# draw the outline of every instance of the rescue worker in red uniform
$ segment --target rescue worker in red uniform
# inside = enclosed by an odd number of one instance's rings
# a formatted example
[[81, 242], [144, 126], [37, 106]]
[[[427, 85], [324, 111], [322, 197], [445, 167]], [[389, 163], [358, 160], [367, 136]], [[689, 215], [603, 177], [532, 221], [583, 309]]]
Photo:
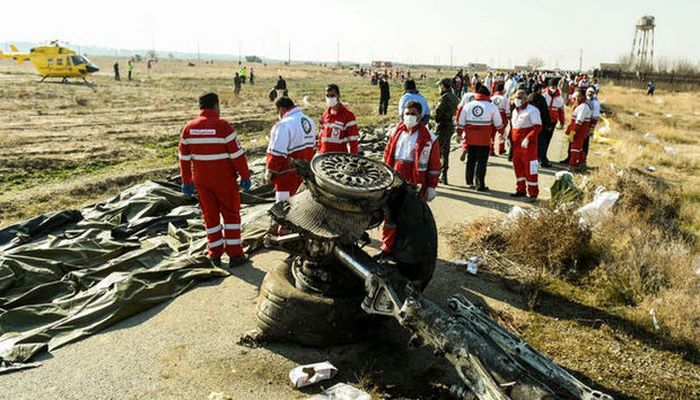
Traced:
[[[179, 155], [183, 195], [192, 196], [196, 190], [199, 194], [199, 205], [203, 215], [208, 241], [208, 255], [213, 265], [220, 266], [222, 255], [225, 251], [229, 258], [229, 267], [237, 267], [246, 261], [241, 244], [240, 235], [240, 199], [238, 179], [240, 176], [240, 186], [245, 192], [251, 188], [250, 174], [244, 151], [240, 145], [233, 126], [219, 117], [220, 113], [218, 96], [214, 93], [207, 93], [199, 98], [200, 116], [190, 122], [183, 128], [179, 144]], [[223, 226], [220, 222], [223, 216]]]
[[569, 170], [576, 170], [581, 164], [585, 163], [585, 155], [583, 151], [584, 143], [588, 135], [591, 128], [591, 120], [593, 112], [593, 107], [587, 99], [585, 88], [581, 88], [577, 91], [576, 100], [576, 105], [572, 114], [571, 119], [566, 131], [567, 138], [571, 144], [569, 158]]
[[529, 104], [527, 100], [527, 92], [524, 90], [518, 90], [515, 95], [514, 102], [515, 107], [512, 112], [512, 117], [511, 121], [512, 127], [511, 134], [512, 138], [513, 160], [513, 164], [516, 177], [516, 192], [510, 195], [513, 197], [524, 197], [528, 194], [533, 201], [537, 198], [539, 193], [538, 182], [538, 149], [537, 140], [542, 127], [541, 116], [537, 108]]
[[503, 132], [500, 132], [498, 140], [496, 140], [496, 135], [494, 134], [490, 151], [491, 155], [495, 155], [495, 143], [498, 142], [498, 154], [501, 155], [506, 152], [506, 136], [505, 131], [509, 122], [511, 113], [511, 108], [509, 100], [504, 93], [504, 84], [499, 82], [496, 86], [496, 92], [491, 97], [493, 104], [497, 106], [503, 123]]
[[275, 103], [280, 120], [271, 130], [266, 156], [267, 160], [266, 167], [265, 182], [274, 184], [275, 198], [277, 202], [285, 201], [297, 191], [303, 180], [297, 173], [292, 162], [293, 159], [309, 161], [313, 158], [315, 151], [316, 127], [312, 120], [303, 113], [300, 108], [296, 107], [293, 101], [287, 97], [279, 97]]
[[[416, 187], [421, 198], [425, 201], [430, 202], [436, 197], [436, 190], [441, 172], [439, 143], [436, 135], [432, 134], [424, 123], [420, 122], [423, 110], [419, 102], [411, 100], [407, 104], [404, 110], [403, 121], [397, 126], [395, 131], [389, 139], [385, 149], [383, 159], [386, 164], [395, 170], [402, 179]], [[396, 239], [396, 227], [392, 221], [385, 219], [382, 235], [382, 254], [390, 254]]]
[[457, 132], [461, 135], [463, 152], [459, 160], [463, 161], [467, 158], [466, 171], [466, 182], [467, 186], [482, 192], [490, 190], [485, 184], [485, 178], [488, 160], [496, 130], [503, 133], [503, 123], [498, 107], [490, 101], [490, 93], [487, 87], [484, 85], [479, 88], [475, 98], [461, 109], [457, 117]]
[[550, 77], [548, 89], [543, 91], [542, 94], [547, 105], [550, 121], [549, 126], [544, 126], [538, 138], [538, 155], [541, 166], [548, 168], [552, 166], [547, 156], [548, 149], [558, 120], [561, 128], [563, 128], [565, 121], [565, 110], [564, 112], [565, 102], [558, 88], [559, 79]]
[[324, 112], [320, 120], [320, 131], [318, 141], [318, 153], [339, 152], [348, 152], [357, 155], [359, 134], [356, 119], [354, 114], [340, 102], [340, 88], [335, 84], [329, 84], [326, 88], [326, 102], [328, 107]]

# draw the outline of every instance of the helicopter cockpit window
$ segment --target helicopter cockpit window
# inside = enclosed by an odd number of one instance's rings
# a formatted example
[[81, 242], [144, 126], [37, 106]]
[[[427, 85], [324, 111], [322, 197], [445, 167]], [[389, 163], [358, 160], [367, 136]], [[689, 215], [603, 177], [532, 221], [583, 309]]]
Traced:
[[73, 64], [77, 66], [78, 65], [86, 64], [87, 62], [84, 57], [77, 55], [76, 55], [71, 56], [71, 57]]
[[71, 65], [71, 59], [70, 57], [66, 57], [66, 65], [69, 66]]

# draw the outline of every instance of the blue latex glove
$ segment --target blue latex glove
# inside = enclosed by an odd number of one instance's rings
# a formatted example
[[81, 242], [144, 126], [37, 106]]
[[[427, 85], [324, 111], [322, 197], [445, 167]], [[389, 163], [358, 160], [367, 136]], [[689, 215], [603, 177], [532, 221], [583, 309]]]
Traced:
[[250, 179], [241, 179], [240, 184], [240, 185], [243, 190], [243, 192], [247, 192], [250, 190], [252, 183]]
[[191, 183], [186, 183], [188, 184], [184, 184], [181, 186], [181, 190], [184, 195], [190, 197], [194, 194], [195, 188], [193, 184]]

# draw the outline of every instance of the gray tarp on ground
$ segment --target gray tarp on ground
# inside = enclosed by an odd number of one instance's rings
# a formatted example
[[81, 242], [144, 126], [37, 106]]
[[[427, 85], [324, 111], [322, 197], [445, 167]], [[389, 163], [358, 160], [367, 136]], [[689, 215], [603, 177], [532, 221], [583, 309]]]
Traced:
[[[192, 287], [200, 280], [229, 275], [225, 270], [210, 267], [205, 254], [206, 240], [200, 212], [195, 199], [182, 196], [176, 183], [147, 182], [128, 189], [111, 199], [81, 210], [71, 210], [39, 216], [0, 230], [0, 373], [36, 365], [24, 364], [43, 349], [51, 350], [82, 337], [89, 335], [130, 316], [175, 297]], [[245, 195], [241, 201], [248, 204], [242, 210], [242, 235], [245, 245], [256, 245], [270, 223], [266, 213], [271, 204], [260, 197]], [[269, 188], [261, 188], [257, 193], [269, 192]]]

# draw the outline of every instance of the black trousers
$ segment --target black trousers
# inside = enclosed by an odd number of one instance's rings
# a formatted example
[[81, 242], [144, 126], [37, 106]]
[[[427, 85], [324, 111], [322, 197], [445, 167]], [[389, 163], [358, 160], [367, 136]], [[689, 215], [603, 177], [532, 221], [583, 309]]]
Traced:
[[388, 106], [389, 99], [380, 99], [379, 107], [378, 112], [381, 115], [385, 115], [387, 114]]
[[543, 128], [538, 137], [538, 158], [541, 163], [545, 163], [549, 162], [547, 155], [548, 148], [550, 144], [556, 124], [547, 127], [543, 127]]
[[474, 185], [478, 188], [482, 188], [485, 187], [485, 178], [488, 160], [490, 153], [490, 146], [479, 146], [469, 145], [467, 151], [466, 176], [466, 185]]

